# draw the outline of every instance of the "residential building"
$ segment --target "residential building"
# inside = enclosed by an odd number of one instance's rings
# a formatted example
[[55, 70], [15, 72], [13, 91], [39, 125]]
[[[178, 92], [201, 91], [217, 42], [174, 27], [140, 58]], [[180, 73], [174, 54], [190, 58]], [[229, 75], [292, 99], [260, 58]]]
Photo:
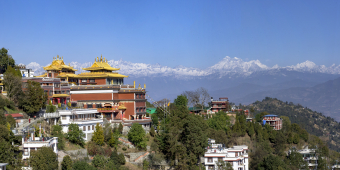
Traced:
[[58, 150], [57, 145], [58, 141], [58, 137], [34, 137], [34, 133], [32, 133], [30, 138], [28, 139], [27, 139], [23, 137], [22, 140], [22, 146], [23, 152], [22, 159], [24, 160], [29, 159], [32, 150], [37, 150], [42, 147], [48, 147], [52, 148], [55, 153], [58, 154]]
[[274, 130], [281, 130], [282, 128], [282, 119], [280, 118], [276, 115], [265, 115], [263, 118], [263, 125], [268, 124], [272, 127], [273, 127]]
[[21, 73], [22, 77], [34, 77], [34, 71], [31, 69], [27, 69], [25, 65], [18, 65], [18, 67]]
[[0, 170], [6, 170], [6, 165], [7, 167], [8, 163], [0, 163]]
[[332, 166], [332, 170], [340, 170], [340, 165], [337, 164]]
[[213, 100], [213, 97], [211, 97], [211, 103], [210, 101], [211, 107], [211, 112], [214, 113], [221, 111], [225, 111], [224, 112], [228, 111], [229, 107], [229, 101], [227, 97], [222, 97], [218, 99], [220, 100]]
[[[318, 163], [318, 157], [315, 151], [317, 150], [313, 149], [309, 149], [307, 145], [304, 149], [296, 151], [297, 152], [301, 154], [302, 154], [303, 160], [308, 162], [308, 165], [309, 169], [317, 169]], [[293, 151], [291, 150], [290, 149], [289, 154]]]
[[224, 144], [216, 144], [214, 139], [209, 139], [209, 145], [206, 150], [207, 150], [204, 155], [204, 165], [206, 168], [206, 170], [213, 170], [218, 169], [217, 165], [218, 161], [228, 162], [234, 170], [247, 170], [249, 169], [249, 165], [248, 163], [249, 159], [248, 154], [248, 146], [244, 145], [234, 146], [230, 148], [227, 148], [222, 145]]

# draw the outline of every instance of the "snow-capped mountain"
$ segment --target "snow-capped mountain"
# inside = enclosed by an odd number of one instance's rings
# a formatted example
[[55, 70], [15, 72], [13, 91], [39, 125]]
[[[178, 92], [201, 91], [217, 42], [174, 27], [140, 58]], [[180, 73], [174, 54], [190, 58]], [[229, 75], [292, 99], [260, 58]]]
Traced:
[[[249, 76], [254, 73], [263, 71], [280, 70], [303, 72], [316, 73], [340, 74], [340, 65], [333, 65], [329, 67], [322, 65], [317, 65], [313, 62], [308, 60], [302, 63], [299, 63], [295, 65], [283, 67], [276, 65], [272, 67], [269, 67], [262, 63], [258, 60], [244, 61], [242, 59], [234, 57], [232, 58], [227, 56], [214, 65], [205, 69], [201, 69], [197, 68], [181, 66], [173, 67], [163, 66], [159, 64], [133, 63], [128, 61], [118, 60], [109, 60], [108, 62], [111, 66], [116, 68], [120, 68], [119, 73], [136, 77], [155, 76], [172, 76], [177, 78], [202, 77], [202, 76], [215, 75], [217, 74], [219, 77], [228, 76], [240, 76], [245, 77]], [[69, 64], [79, 71], [76, 73], [84, 72], [83, 68], [90, 67], [93, 63], [89, 62], [81, 63], [74, 61]], [[32, 62], [27, 65], [27, 68], [34, 70], [36, 75], [44, 73], [43, 66], [36, 62]]]

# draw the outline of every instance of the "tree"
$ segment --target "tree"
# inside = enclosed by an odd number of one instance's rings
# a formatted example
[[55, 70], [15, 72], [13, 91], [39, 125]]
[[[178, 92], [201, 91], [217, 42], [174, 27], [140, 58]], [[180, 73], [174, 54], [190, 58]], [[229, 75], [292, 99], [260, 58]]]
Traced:
[[58, 142], [57, 146], [59, 150], [63, 150], [65, 147], [65, 142], [64, 135], [62, 131], [62, 126], [61, 126], [58, 124], [52, 126], [52, 130], [51, 135], [54, 137], [58, 137]]
[[143, 170], [148, 170], [149, 168], [149, 162], [145, 159], [143, 162]]
[[207, 120], [207, 122], [210, 128], [212, 128], [216, 130], [224, 130], [226, 133], [229, 128], [230, 124], [230, 117], [226, 115], [228, 114], [222, 111], [218, 111], [220, 112], [215, 113], [215, 115], [211, 118]]
[[123, 126], [122, 123], [120, 123], [118, 129], [118, 130], [122, 135], [123, 130]]
[[94, 136], [93, 134], [92, 141], [93, 141], [98, 145], [102, 146], [103, 144], [104, 146], [104, 137], [103, 130], [99, 123], [97, 123], [95, 127]]
[[0, 72], [1, 74], [5, 72], [6, 71], [8, 66], [10, 66], [14, 67], [15, 65], [15, 61], [12, 57], [12, 56], [8, 54], [8, 49], [5, 49], [4, 47], [0, 49]]
[[93, 166], [100, 169], [104, 168], [106, 161], [105, 157], [102, 155], [95, 155], [92, 162]]
[[270, 155], [268, 156], [261, 162], [259, 167], [260, 167], [266, 170], [272, 170], [283, 169], [287, 169], [287, 167], [285, 163], [277, 156], [273, 155]]
[[16, 120], [11, 116], [13, 115], [7, 115], [6, 120], [10, 125], [12, 128], [15, 127], [16, 127]]
[[64, 170], [72, 170], [73, 163], [69, 155], [67, 155], [63, 157], [63, 160], [61, 164], [61, 169]]
[[22, 93], [22, 86], [21, 77], [15, 76], [13, 73], [9, 72], [7, 74], [7, 71], [4, 75], [4, 85], [5, 89], [7, 92], [7, 97], [12, 101], [16, 103], [20, 102], [19, 101], [19, 99]]
[[308, 165], [307, 161], [304, 161], [303, 158], [302, 154], [299, 153], [294, 150], [289, 154], [288, 158], [290, 166], [291, 165], [299, 169], [308, 169]]
[[299, 134], [294, 134], [293, 138], [293, 142], [294, 144], [298, 144], [300, 140]]
[[90, 165], [84, 161], [80, 161], [82, 160], [74, 162], [73, 166], [73, 170], [97, 170], [96, 168]]
[[84, 139], [82, 139], [86, 136], [85, 135], [79, 128], [78, 124], [71, 123], [68, 128], [69, 132], [67, 133], [66, 137], [69, 141], [73, 143], [78, 144], [81, 146], [84, 146]]
[[135, 145], [139, 148], [144, 149], [146, 148], [145, 133], [144, 129], [143, 129], [142, 125], [141, 125], [137, 123], [133, 123], [130, 130], [128, 134], [128, 139]]
[[187, 106], [188, 100], [186, 96], [184, 95], [181, 95], [177, 96], [178, 97], [174, 100], [174, 104], [177, 106]]
[[152, 114], [151, 116], [152, 122], [153, 125], [157, 127], [158, 127], [159, 121], [158, 116], [156, 114]]
[[29, 159], [30, 161], [30, 165], [34, 168], [32, 169], [50, 170], [54, 170], [58, 169], [58, 164], [57, 155], [53, 152], [52, 148], [48, 147], [43, 147], [36, 151], [31, 151], [31, 154]]
[[149, 108], [154, 108], [154, 105], [152, 104], [148, 101], [146, 101], [146, 107]]
[[109, 141], [108, 140], [108, 144], [112, 147], [117, 147], [118, 142], [117, 141], [116, 137], [115, 137], [113, 132], [111, 130], [111, 137]]
[[149, 132], [152, 137], [156, 136], [155, 135], [155, 130], [153, 126], [151, 126], [150, 131], [151, 132]]
[[202, 111], [204, 106], [210, 100], [210, 96], [207, 89], [201, 87], [193, 91], [185, 91], [182, 95], [186, 96], [186, 97], [188, 100], [189, 105], [193, 105], [193, 106], [198, 104], [202, 107]]
[[45, 104], [47, 100], [47, 95], [41, 87], [40, 83], [38, 82], [32, 81], [28, 81], [26, 90], [24, 91], [25, 95], [25, 97], [24, 101], [22, 105], [23, 110], [30, 115], [39, 111]]

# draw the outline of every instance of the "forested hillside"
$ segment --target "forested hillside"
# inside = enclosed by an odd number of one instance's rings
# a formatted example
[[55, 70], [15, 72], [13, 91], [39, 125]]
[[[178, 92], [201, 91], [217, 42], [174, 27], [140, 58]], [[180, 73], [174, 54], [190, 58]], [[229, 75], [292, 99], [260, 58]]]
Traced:
[[263, 101], [257, 101], [246, 107], [249, 109], [254, 108], [256, 114], [262, 112], [266, 112], [280, 116], [288, 116], [292, 123], [296, 123], [298, 124], [309, 133], [317, 136], [328, 144], [329, 148], [333, 150], [340, 151], [340, 126], [339, 122], [335, 121], [333, 118], [324, 116], [323, 114], [312, 110], [299, 104], [295, 104], [291, 102], [284, 102], [277, 99], [273, 98], [266, 97]]

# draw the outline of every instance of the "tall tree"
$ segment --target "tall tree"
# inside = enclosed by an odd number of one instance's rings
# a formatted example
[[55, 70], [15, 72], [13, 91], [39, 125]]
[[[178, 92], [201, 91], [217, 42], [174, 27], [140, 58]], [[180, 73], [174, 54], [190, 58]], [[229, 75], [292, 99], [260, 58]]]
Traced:
[[13, 68], [15, 65], [15, 61], [12, 57], [12, 56], [8, 54], [8, 49], [5, 49], [4, 47], [0, 49], [0, 74], [4, 73], [7, 69], [8, 66], [12, 66]]
[[188, 100], [188, 104], [193, 106], [198, 105], [200, 105], [202, 108], [203, 111], [204, 104], [205, 106], [210, 99], [210, 96], [207, 89], [201, 87], [193, 91], [184, 91], [182, 95], [186, 96]]
[[41, 87], [39, 82], [32, 81], [28, 81], [27, 84], [26, 90], [24, 90], [25, 96], [25, 98], [22, 106], [24, 111], [30, 115], [31, 115], [39, 111], [45, 104], [47, 100], [47, 95]]
[[100, 146], [104, 145], [104, 138], [103, 129], [98, 122], [95, 127], [94, 136], [93, 134], [92, 141], [93, 141], [98, 145], [102, 145]]
[[67, 155], [63, 157], [63, 160], [61, 164], [61, 169], [64, 170], [72, 170], [73, 168], [72, 169], [73, 163], [69, 155]]
[[16, 103], [18, 103], [20, 97], [22, 93], [22, 86], [21, 77], [15, 76], [13, 73], [9, 72], [7, 74], [7, 71], [4, 75], [4, 83], [5, 89], [7, 92], [7, 96], [8, 98]]
[[178, 97], [174, 100], [174, 104], [177, 106], [187, 106], [188, 102], [188, 100], [186, 96], [184, 95], [181, 95], [177, 96]]

